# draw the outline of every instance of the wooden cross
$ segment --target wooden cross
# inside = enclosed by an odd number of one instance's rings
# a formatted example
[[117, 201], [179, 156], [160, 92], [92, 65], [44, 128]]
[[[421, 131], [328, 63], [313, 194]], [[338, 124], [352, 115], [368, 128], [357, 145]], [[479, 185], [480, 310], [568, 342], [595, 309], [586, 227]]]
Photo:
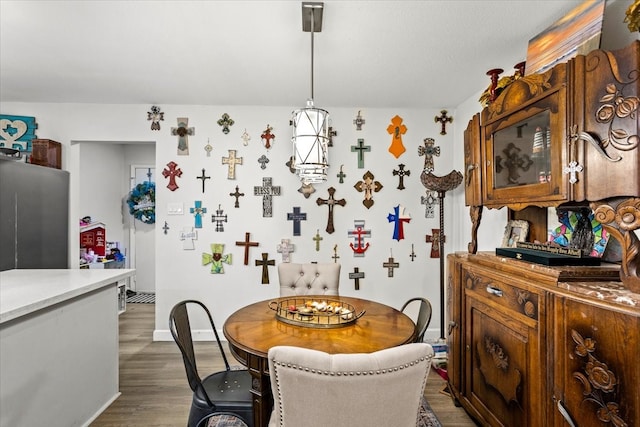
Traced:
[[281, 192], [281, 186], [272, 186], [272, 177], [263, 177], [263, 187], [254, 186], [254, 196], [262, 195], [263, 199], [263, 217], [272, 217], [272, 196], [280, 196]]
[[349, 279], [353, 279], [355, 283], [355, 290], [359, 290], [360, 288], [360, 279], [361, 279], [365, 278], [365, 274], [364, 272], [360, 272], [358, 267], [354, 267], [354, 271], [351, 273], [349, 273]]
[[228, 164], [228, 179], [235, 180], [235, 164], [243, 165], [243, 157], [236, 157], [236, 150], [228, 150], [229, 157], [222, 157], [222, 164]]
[[448, 117], [447, 114], [447, 110], [441, 110], [441, 114], [440, 116], [436, 116], [434, 117], [435, 123], [441, 122], [441, 130], [440, 134], [442, 135], [446, 135], [446, 123], [452, 123], [453, 119], [452, 117]]
[[352, 123], [356, 125], [356, 129], [357, 131], [361, 131], [362, 129], [362, 125], [365, 124], [365, 119], [363, 119], [361, 115], [361, 111], [358, 111], [358, 113], [356, 117], [353, 121], [354, 122]]
[[334, 263], [337, 263], [337, 260], [341, 257], [337, 255], [337, 251], [338, 245], [336, 244], [333, 249], [334, 253], [334, 256], [333, 254], [332, 259], [334, 259]]
[[364, 238], [371, 238], [371, 231], [364, 229], [365, 220], [354, 220], [354, 230], [348, 230], [348, 236], [354, 238], [355, 244], [350, 242], [350, 247], [354, 253], [354, 257], [364, 257], [366, 251], [370, 245], [368, 242], [364, 243]]
[[211, 264], [211, 274], [224, 274], [223, 262], [230, 265], [232, 262], [232, 255], [230, 254], [223, 255], [224, 248], [225, 244], [216, 243], [212, 243], [211, 248], [212, 254], [202, 253], [202, 265]]
[[570, 175], [569, 183], [574, 184], [578, 181], [577, 177], [577, 173], [581, 172], [583, 170], [583, 166], [579, 164], [575, 161], [571, 161], [568, 166], [564, 167], [563, 169], [563, 173], [567, 174], [571, 174]]
[[295, 246], [296, 245], [291, 244], [289, 239], [282, 239], [280, 244], [278, 244], [277, 248], [277, 252], [282, 254], [282, 262], [287, 263], [291, 262], [290, 261], [290, 254], [294, 252]]
[[387, 150], [397, 158], [404, 153], [406, 149], [403, 144], [402, 139], [402, 135], [406, 133], [407, 127], [402, 123], [403, 119], [397, 115], [391, 119], [391, 124], [387, 127], [387, 132], [392, 135], [392, 140], [391, 144]]
[[190, 209], [190, 213], [194, 214], [195, 216], [195, 228], [202, 228], [202, 218], [203, 214], [207, 213], [207, 208], [203, 207], [202, 206], [202, 201], [195, 201], [195, 206], [191, 208]]
[[349, 148], [351, 148], [351, 152], [358, 152], [358, 168], [364, 168], [364, 152], [370, 152], [371, 150], [371, 146], [365, 146], [364, 143], [364, 139], [358, 139], [358, 145], [353, 145]]
[[259, 243], [250, 241], [250, 233], [246, 231], [245, 236], [245, 241], [236, 241], [235, 244], [237, 246], [244, 246], [245, 250], [244, 251], [244, 265], [248, 265], [249, 261], [248, 262], [249, 256], [249, 248], [251, 247], [255, 247], [259, 246]]
[[418, 150], [419, 157], [425, 155], [425, 159], [423, 171], [426, 172], [433, 172], [434, 169], [433, 156], [440, 156], [440, 146], [434, 146], [435, 142], [434, 138], [426, 138], [422, 141], [424, 142], [424, 147], [419, 145]]
[[260, 168], [264, 170], [266, 167], [266, 163], [269, 163], [269, 159], [264, 154], [256, 161], [261, 164]]
[[331, 187], [328, 190], [329, 195], [328, 199], [317, 198], [316, 202], [318, 206], [325, 204], [328, 205], [328, 218], [326, 230], [327, 233], [331, 234], [335, 231], [333, 221], [333, 211], [334, 205], [339, 205], [344, 207], [346, 205], [346, 201], [344, 198], [339, 200], [334, 200], [335, 188]]
[[436, 195], [435, 191], [426, 190], [426, 196], [421, 196], [421, 204], [425, 204], [425, 218], [434, 218], [435, 212], [434, 206], [439, 204], [439, 199]]
[[188, 136], [195, 135], [195, 131], [194, 127], [188, 127], [189, 118], [177, 118], [178, 127], [171, 129], [171, 134], [178, 137], [178, 144], [177, 155], [189, 155]]
[[410, 176], [410, 170], [404, 170], [405, 165], [403, 164], [399, 164], [398, 166], [399, 170], [393, 170], [392, 172], [394, 176], [399, 176], [399, 184], [397, 188], [397, 189], [401, 190], [405, 189], [404, 182], [404, 176]]
[[324, 239], [319, 235], [319, 230], [317, 230], [317, 232], [315, 236], [311, 239], [315, 241], [315, 250], [318, 251], [320, 250], [320, 241]]
[[394, 257], [390, 256], [387, 262], [383, 263], [383, 267], [388, 269], [388, 277], [394, 277], [394, 268], [399, 268], [399, 264], [398, 262], [394, 262]]
[[183, 250], [194, 250], [195, 248], [194, 240], [197, 240], [197, 231], [192, 228], [194, 227], [184, 227], [180, 233], [179, 237], [183, 242]]
[[294, 207], [292, 213], [287, 213], [287, 220], [293, 220], [293, 236], [301, 236], [301, 227], [300, 220], [307, 220], [307, 214], [301, 212], [301, 207]]
[[222, 126], [222, 131], [224, 134], [228, 134], [230, 130], [228, 126], [232, 126], [235, 123], [233, 119], [231, 119], [229, 115], [225, 112], [217, 122], [218, 126]]
[[328, 129], [328, 139], [329, 137], [328, 143], [328, 147], [333, 147], [333, 137], [338, 135], [338, 131], [334, 130], [332, 126], [329, 126]]
[[339, 179], [339, 183], [344, 183], [344, 179], [346, 176], [343, 171], [343, 166], [345, 165], [342, 165], [341, 164], [339, 173], [336, 175]]
[[262, 259], [260, 260], [255, 260], [255, 266], [262, 266], [262, 274], [261, 283], [264, 284], [269, 284], [269, 276], [268, 267], [269, 265], [274, 266], [275, 264], [275, 260], [268, 260], [268, 253], [262, 253]]
[[244, 196], [245, 194], [239, 192], [239, 187], [236, 185], [234, 193], [229, 193], [230, 196], [235, 197], [235, 202], [234, 206], [235, 208], [239, 208], [239, 200], [238, 200], [240, 196]]
[[[428, 243], [432, 243], [431, 251], [430, 256], [432, 258], [440, 258], [440, 238], [441, 238], [439, 229], [432, 229], [432, 235], [426, 235], [424, 240]], [[443, 243], [445, 241], [444, 236], [442, 238]]]
[[227, 215], [223, 215], [223, 209], [222, 211], [221, 206], [219, 203], [219, 206], [215, 214], [212, 214], [212, 222], [216, 222], [215, 231], [218, 232], [222, 232], [224, 231], [224, 227], [223, 222], [227, 222]]
[[372, 196], [372, 192], [379, 192], [384, 186], [378, 181], [374, 181], [374, 175], [368, 170], [363, 176], [363, 180], [357, 182], [354, 186], [355, 189], [360, 192], [364, 192], [364, 196], [363, 205], [369, 209], [374, 203]]
[[262, 140], [264, 141], [264, 145], [266, 149], [270, 149], [271, 147], [271, 139], [275, 139], [275, 135], [270, 132], [274, 129], [268, 124], [266, 129], [265, 130], [261, 135]]
[[397, 205], [394, 209], [394, 214], [388, 214], [388, 222], [394, 222], [394, 226], [393, 239], [398, 241], [404, 239], [403, 223], [412, 221], [410, 215], [404, 213], [405, 208], [401, 205]]
[[205, 191], [205, 183], [206, 179], [210, 179], [210, 176], [205, 176], [205, 170], [203, 167], [201, 176], [200, 176], [196, 178], [202, 180], [202, 193], [206, 192]]
[[180, 177], [182, 174], [181, 168], [177, 168], [177, 164], [172, 161], [167, 164], [168, 168], [169, 169], [165, 168], [162, 173], [165, 178], [169, 177], [169, 183], [166, 187], [172, 191], [174, 191], [179, 188], [176, 182], [176, 177]]
[[162, 228], [164, 231], [165, 236], [167, 233], [168, 235], [168, 230], [170, 229], [168, 225], [167, 221], [165, 221], [164, 226]]
[[413, 263], [416, 256], [415, 252], [414, 251], [414, 244], [412, 244], [412, 250], [410, 254], [410, 255], [411, 260]]

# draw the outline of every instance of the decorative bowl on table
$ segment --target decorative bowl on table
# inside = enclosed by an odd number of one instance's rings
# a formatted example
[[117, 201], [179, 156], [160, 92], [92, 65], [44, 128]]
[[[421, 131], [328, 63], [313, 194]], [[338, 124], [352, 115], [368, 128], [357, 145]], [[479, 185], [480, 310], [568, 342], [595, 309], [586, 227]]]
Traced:
[[275, 311], [277, 320], [290, 324], [300, 326], [320, 328], [333, 328], [345, 326], [351, 324], [364, 315], [364, 310], [358, 313], [355, 307], [350, 304], [335, 298], [319, 298], [292, 297], [269, 302], [269, 308]]

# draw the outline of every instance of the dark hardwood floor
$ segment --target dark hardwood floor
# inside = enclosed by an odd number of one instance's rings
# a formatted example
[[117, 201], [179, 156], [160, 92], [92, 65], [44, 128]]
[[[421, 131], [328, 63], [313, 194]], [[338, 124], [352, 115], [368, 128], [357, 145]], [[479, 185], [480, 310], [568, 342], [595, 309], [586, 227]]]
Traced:
[[[120, 316], [120, 386], [121, 396], [106, 409], [91, 425], [92, 427], [131, 426], [142, 427], [157, 426], [178, 427], [186, 425], [192, 394], [188, 386], [182, 358], [174, 342], [152, 342], [155, 317], [153, 304], [127, 304], [127, 311]], [[475, 427], [476, 425], [461, 408], [454, 406], [451, 399], [440, 392], [446, 384], [432, 369], [425, 391], [425, 396], [444, 427]], [[205, 373], [223, 369], [222, 359], [218, 356], [213, 343], [196, 342], [196, 351], [199, 363], [198, 370]]]

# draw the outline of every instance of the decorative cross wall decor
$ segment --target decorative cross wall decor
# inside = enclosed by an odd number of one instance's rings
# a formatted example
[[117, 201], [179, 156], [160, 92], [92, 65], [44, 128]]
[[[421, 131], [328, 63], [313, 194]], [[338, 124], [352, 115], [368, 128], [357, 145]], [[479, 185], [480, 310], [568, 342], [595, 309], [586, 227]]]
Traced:
[[233, 180], [235, 179], [235, 168], [236, 164], [243, 165], [243, 157], [236, 157], [236, 150], [228, 150], [229, 156], [227, 157], [222, 157], [222, 164], [228, 164], [228, 179]]
[[274, 134], [270, 132], [274, 129], [268, 124], [266, 129], [265, 129], [261, 135], [262, 140], [266, 149], [270, 149], [272, 144], [271, 145], [271, 140], [275, 139], [275, 134]]
[[364, 152], [370, 152], [371, 150], [371, 146], [365, 146], [364, 143], [364, 139], [358, 139], [358, 143], [357, 145], [353, 145], [349, 148], [351, 148], [351, 152], [358, 152], [358, 168], [362, 169], [363, 167], [364, 169]]
[[179, 236], [180, 240], [183, 241], [183, 250], [195, 250], [195, 245], [194, 240], [197, 240], [197, 231], [192, 227], [184, 227]]
[[368, 242], [364, 243], [364, 238], [371, 238], [371, 231], [364, 229], [365, 220], [354, 220], [354, 230], [348, 230], [348, 236], [354, 238], [355, 244], [350, 242], [350, 246], [354, 254], [354, 257], [364, 257], [366, 251], [370, 245]]
[[228, 134], [230, 130], [229, 127], [233, 125], [235, 123], [233, 119], [231, 119], [229, 115], [226, 113], [224, 113], [221, 118], [217, 122], [218, 125], [222, 127], [222, 131], [224, 134]]
[[575, 161], [571, 161], [568, 166], [564, 167], [563, 169], [563, 173], [571, 175], [570, 176], [569, 183], [574, 184], [578, 181], [577, 177], [577, 173], [581, 172], [583, 170], [583, 166], [579, 164]]
[[264, 154], [260, 156], [257, 161], [261, 165], [260, 167], [263, 171], [266, 167], [266, 163], [269, 163], [269, 159]]
[[384, 186], [378, 181], [374, 181], [374, 175], [368, 170], [363, 176], [363, 180], [357, 182], [354, 186], [355, 189], [360, 192], [364, 192], [364, 196], [363, 205], [368, 209], [373, 206], [374, 202], [372, 198], [374, 192], [379, 192]]
[[239, 187], [236, 185], [234, 193], [229, 193], [230, 196], [235, 197], [235, 201], [234, 206], [235, 208], [239, 208], [239, 197], [244, 196], [245, 194], [239, 192]]
[[207, 139], [207, 143], [204, 147], [205, 152], [207, 153], [207, 157], [210, 157], [210, 155], [213, 149], [212, 145], [210, 143], [209, 138]]
[[364, 279], [365, 278], [365, 274], [364, 272], [360, 272], [358, 267], [354, 267], [354, 271], [351, 273], [349, 273], [349, 279], [353, 279], [354, 281], [355, 286], [355, 290], [359, 290], [360, 288], [360, 279]]
[[405, 213], [405, 208], [399, 205], [394, 208], [394, 213], [389, 213], [387, 217], [389, 223], [393, 222], [394, 226], [393, 239], [398, 241], [404, 239], [403, 223], [411, 221], [411, 216]]
[[243, 141], [243, 145], [246, 146], [247, 146], [249, 141], [251, 138], [249, 134], [247, 132], [245, 127], [245, 129], [243, 133], [242, 132], [241, 138]]
[[250, 241], [250, 233], [246, 231], [245, 236], [245, 240], [243, 241], [236, 241], [235, 244], [237, 246], [244, 246], [244, 265], [248, 265], [249, 261], [248, 262], [249, 256], [249, 248], [251, 247], [255, 247], [259, 246], [259, 243]]
[[178, 144], [177, 155], [188, 155], [189, 151], [188, 136], [195, 135], [195, 131], [194, 127], [188, 127], [189, 118], [177, 118], [178, 127], [171, 129], [171, 134], [178, 137]]
[[399, 183], [397, 189], [401, 190], [405, 189], [404, 182], [404, 176], [410, 176], [410, 170], [404, 170], [405, 165], [403, 164], [399, 164], [398, 166], [398, 170], [392, 170], [393, 176], [398, 176], [399, 178]]
[[296, 172], [296, 170], [294, 166], [294, 156], [290, 156], [289, 160], [285, 163], [290, 172], [290, 173], [295, 174]]
[[338, 135], [338, 131], [334, 130], [332, 126], [329, 126], [328, 129], [328, 139], [329, 137], [328, 143], [328, 147], [333, 147], [333, 137]]
[[203, 214], [207, 213], [207, 208], [203, 207], [202, 206], [202, 201], [195, 201], [195, 206], [191, 208], [190, 209], [190, 213], [194, 214], [195, 218], [195, 228], [202, 228], [202, 218]]
[[328, 190], [329, 195], [328, 199], [317, 198], [316, 202], [318, 206], [325, 204], [328, 206], [328, 218], [326, 230], [327, 234], [331, 234], [335, 231], [333, 221], [333, 211], [334, 205], [339, 205], [344, 207], [346, 205], [346, 201], [344, 198], [339, 200], [334, 200], [335, 188], [331, 186]]
[[291, 244], [289, 239], [281, 239], [281, 243], [277, 245], [277, 252], [282, 254], [282, 262], [285, 263], [289, 263], [290, 261], [290, 254], [294, 252], [295, 249], [295, 245]]
[[[430, 255], [431, 258], [440, 258], [440, 229], [432, 229], [432, 235], [425, 235], [425, 241], [432, 244]], [[443, 235], [443, 243], [445, 237]]]
[[147, 114], [148, 114], [147, 120], [152, 122], [151, 126], [151, 130], [160, 130], [160, 121], [164, 121], [164, 112], [161, 112], [160, 107], [156, 106], [152, 106]]
[[293, 236], [301, 236], [301, 227], [300, 220], [307, 220], [307, 214], [301, 212], [301, 207], [294, 207], [292, 213], [287, 213], [287, 220], [293, 221]]
[[446, 135], [446, 123], [452, 123], [453, 119], [452, 117], [448, 117], [447, 114], [447, 110], [441, 110], [441, 114], [440, 116], [436, 116], [434, 117], [435, 123], [441, 123], [441, 129], [440, 134], [442, 135]]
[[409, 256], [410, 256], [412, 262], [414, 262], [414, 260], [416, 256], [414, 249], [414, 244], [412, 244], [412, 248], [411, 252]]
[[317, 232], [315, 236], [311, 239], [315, 241], [315, 250], [318, 251], [320, 250], [320, 241], [324, 240], [323, 239], [319, 234], [319, 230], [317, 230]]
[[394, 268], [399, 268], [400, 264], [399, 263], [394, 261], [394, 259], [391, 255], [388, 260], [388, 261], [383, 263], [383, 267], [388, 269], [388, 277], [394, 277]]
[[425, 218], [434, 218], [435, 212], [434, 206], [439, 204], [439, 199], [436, 195], [435, 191], [426, 190], [426, 196], [421, 196], [421, 204], [425, 204]]
[[215, 214], [212, 214], [212, 222], [215, 222], [216, 226], [215, 227], [215, 231], [218, 232], [224, 232], [224, 227], [223, 222], [227, 222], [227, 215], [223, 215], [223, 209], [222, 211], [221, 206], [219, 203], [219, 206]]
[[423, 172], [433, 172], [434, 168], [433, 156], [440, 156], [440, 146], [434, 146], [435, 142], [434, 138], [426, 138], [422, 141], [424, 142], [424, 146], [418, 146], [418, 152], [419, 156], [425, 156], [425, 160], [424, 165]]
[[203, 167], [201, 176], [200, 176], [195, 179], [199, 179], [202, 180], [202, 193], [206, 192], [205, 191], [205, 183], [206, 179], [210, 179], [210, 176], [206, 176], [205, 174], [205, 170]]
[[300, 188], [297, 191], [302, 194], [307, 200], [310, 196], [310, 195], [316, 191], [312, 184], [308, 184], [302, 183]]
[[346, 176], [343, 171], [343, 166], [345, 165], [341, 165], [340, 167], [340, 171], [339, 172], [336, 176], [339, 178], [339, 182], [340, 184], [344, 183], [344, 179]]
[[269, 284], [269, 277], [268, 266], [274, 266], [275, 264], [275, 260], [268, 260], [268, 253], [262, 253], [262, 259], [260, 260], [255, 260], [255, 266], [262, 266], [262, 272], [261, 283], [264, 284]]
[[356, 118], [353, 120], [353, 124], [357, 125], [356, 126], [356, 130], [359, 131], [363, 130], [362, 129], [362, 125], [365, 124], [365, 119], [363, 119], [361, 115], [361, 111], [358, 111]]
[[402, 139], [402, 135], [406, 133], [407, 127], [402, 123], [403, 119], [397, 115], [391, 119], [391, 124], [387, 127], [387, 132], [392, 135], [392, 140], [391, 144], [387, 150], [397, 158], [404, 153], [406, 149], [403, 144]]
[[281, 187], [272, 185], [272, 177], [263, 177], [263, 183], [262, 187], [254, 186], [254, 195], [257, 196], [261, 195], [263, 198], [263, 217], [272, 217], [272, 196], [281, 196]]
[[338, 245], [336, 244], [333, 249], [334, 255], [333, 254], [332, 259], [334, 259], [334, 263], [337, 263], [337, 261], [340, 257], [337, 253]]
[[165, 221], [164, 226], [162, 228], [164, 232], [165, 235], [167, 235], [170, 228], [168, 225], [167, 221]]
[[162, 173], [165, 178], [169, 178], [169, 182], [167, 186], [168, 190], [174, 191], [179, 188], [176, 182], [176, 177], [180, 177], [182, 174], [181, 168], [177, 168], [178, 164], [172, 161], [167, 164], [168, 168], [169, 169], [165, 168]]
[[224, 272], [223, 264], [225, 263], [231, 266], [232, 260], [232, 254], [223, 254], [225, 245], [220, 243], [212, 243], [211, 248], [212, 254], [202, 253], [202, 265], [205, 266], [211, 263], [211, 274], [223, 274]]

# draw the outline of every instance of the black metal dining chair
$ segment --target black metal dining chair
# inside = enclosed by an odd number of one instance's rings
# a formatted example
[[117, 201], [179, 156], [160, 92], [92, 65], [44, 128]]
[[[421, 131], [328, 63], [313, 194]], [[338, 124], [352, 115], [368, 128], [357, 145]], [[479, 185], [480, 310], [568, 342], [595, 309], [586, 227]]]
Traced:
[[[218, 412], [226, 412], [235, 414], [243, 420], [249, 427], [253, 427], [253, 414], [251, 388], [251, 377], [247, 369], [237, 370], [231, 370], [212, 317], [210, 312], [204, 304], [195, 300], [185, 300], [175, 305], [169, 315], [169, 327], [172, 335], [182, 354], [189, 385], [193, 393], [192, 402], [188, 420], [188, 427], [197, 427], [202, 419], [207, 415]], [[197, 367], [189, 316], [189, 310], [200, 310], [206, 314], [213, 332], [221, 355], [225, 365], [225, 370], [213, 373], [204, 378], [200, 377]]]
[[[430, 323], [432, 315], [432, 307], [430, 302], [425, 298], [417, 297], [407, 300], [401, 309], [402, 312], [409, 315], [413, 319], [416, 326], [416, 337], [414, 342], [423, 342], [425, 333]], [[418, 305], [417, 314], [412, 316], [408, 313], [415, 313], [415, 306]]]

